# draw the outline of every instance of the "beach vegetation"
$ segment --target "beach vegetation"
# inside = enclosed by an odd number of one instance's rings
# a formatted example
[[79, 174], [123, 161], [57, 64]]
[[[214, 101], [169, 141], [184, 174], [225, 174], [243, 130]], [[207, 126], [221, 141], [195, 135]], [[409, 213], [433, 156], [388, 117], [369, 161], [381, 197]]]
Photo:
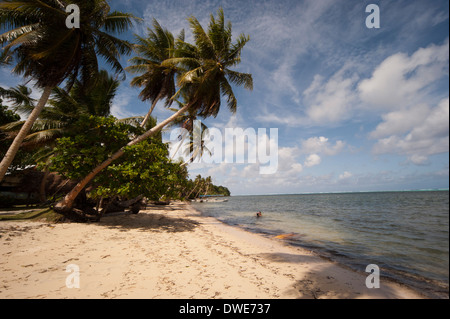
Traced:
[[[76, 210], [91, 214], [93, 205], [97, 214], [111, 202], [117, 200], [133, 204], [140, 203], [143, 198], [156, 201], [195, 198], [201, 195], [231, 195], [226, 187], [213, 185], [211, 177], [190, 180], [186, 164], [169, 158], [168, 146], [162, 142], [161, 130], [171, 124], [191, 129], [187, 132], [192, 135], [196, 118], [217, 117], [223, 101], [232, 113], [238, 108], [232, 86], [242, 86], [247, 89], [253, 89], [252, 75], [231, 70], [240, 63], [241, 51], [250, 38], [242, 33], [233, 43], [231, 22], [225, 22], [223, 10], [219, 9], [217, 16], [211, 15], [207, 30], [193, 16], [188, 19], [194, 39], [194, 44], [186, 42], [184, 30], [176, 38], [155, 19], [145, 38], [136, 36], [136, 45], [119, 39], [113, 35], [127, 30], [137, 18], [129, 14], [112, 11], [106, 1], [74, 1], [82, 12], [90, 12], [80, 16], [80, 28], [63, 28], [67, 14], [59, 1], [47, 0], [28, 0], [22, 1], [2, 0], [0, 4], [0, 23], [2, 28], [10, 30], [0, 35], [2, 47], [1, 64], [14, 64], [13, 72], [31, 80], [42, 93], [40, 100], [33, 99], [31, 89], [23, 85], [13, 88], [0, 90], [1, 97], [8, 98], [13, 112], [5, 108], [1, 112], [11, 117], [0, 126], [6, 138], [2, 141], [9, 149], [2, 154], [0, 181], [18, 153], [23, 152], [29, 157], [26, 162], [20, 160], [20, 166], [45, 172], [41, 185], [45, 189], [45, 177], [50, 173], [58, 174], [75, 185], [65, 196], [53, 200], [52, 210], [70, 217]], [[119, 75], [125, 76], [119, 60], [133, 51], [137, 54], [130, 61], [130, 66], [127, 70], [135, 75], [130, 85], [141, 88], [140, 98], [151, 103], [146, 116], [120, 119], [111, 116], [111, 105], [120, 83]], [[160, 122], [151, 116], [160, 100], [168, 109], [175, 101], [179, 106], [170, 117]], [[104, 70], [99, 71], [98, 57], [106, 61], [115, 73], [114, 77]], [[28, 118], [24, 121], [13, 115], [14, 111]], [[200, 154], [190, 154], [193, 160]], [[46, 202], [44, 193], [40, 201]]]
[[[187, 169], [174, 162], [170, 162], [167, 145], [163, 143], [160, 135], [138, 144], [126, 147], [123, 156], [96, 176], [91, 185], [90, 197], [94, 199], [119, 197], [123, 200], [130, 200], [141, 195], [150, 200], [159, 200], [165, 197], [172, 199], [178, 199], [187, 177]], [[131, 139], [142, 132], [143, 128], [122, 122], [113, 117], [97, 117], [92, 115], [88, 117], [81, 117], [69, 136], [60, 138], [57, 143], [51, 163], [50, 170], [62, 174], [66, 179], [78, 180], [87, 174], [94, 168], [114, 153]], [[153, 118], [153, 124], [157, 122]]]
[[202, 195], [217, 196], [231, 196], [229, 189], [223, 186], [218, 186], [213, 184], [211, 176], [204, 178], [198, 174], [194, 180], [189, 180], [187, 187], [188, 192], [186, 196], [189, 199], [194, 199], [198, 198]]
[[225, 23], [223, 10], [219, 9], [217, 19], [211, 14], [209, 26], [206, 31], [195, 17], [188, 18], [194, 37], [195, 45], [185, 42], [181, 39], [178, 40], [176, 57], [167, 59], [160, 64], [164, 66], [171, 66], [177, 69], [177, 93], [171, 99], [185, 97], [184, 106], [171, 116], [125, 145], [86, 175], [63, 199], [55, 205], [55, 209], [62, 211], [70, 211], [73, 207], [75, 200], [82, 190], [103, 170], [125, 154], [126, 148], [140, 143], [156, 134], [187, 111], [192, 109], [199, 116], [204, 118], [218, 115], [223, 97], [226, 101], [228, 108], [231, 112], [235, 112], [237, 108], [237, 100], [233, 92], [232, 85], [243, 86], [247, 89], [253, 89], [253, 82], [251, 74], [237, 72], [229, 68], [239, 65], [241, 58], [241, 52], [245, 45], [249, 41], [249, 37], [243, 34], [238, 37], [235, 43], [232, 42], [232, 33], [231, 22]]
[[0, 215], [0, 221], [24, 221], [29, 220], [42, 221], [54, 223], [60, 222], [64, 220], [64, 216], [54, 211], [50, 208], [43, 208], [39, 209], [35, 209], [20, 213], [16, 214], [10, 214]]
[[[197, 120], [198, 116], [194, 110], [187, 110], [184, 114], [180, 115], [174, 122], [168, 125], [173, 128], [177, 127], [181, 128], [178, 137], [179, 142], [178, 147], [172, 156], [176, 156], [181, 147], [183, 149], [181, 161], [185, 161], [182, 165], [187, 165], [188, 163], [192, 163], [197, 160], [199, 161], [205, 153], [212, 155], [211, 151], [205, 145], [205, 137], [208, 127], [201, 121]], [[177, 100], [178, 108], [169, 108], [174, 112], [176, 112], [184, 106], [182, 103]]]
[[[33, 124], [28, 135], [23, 139], [22, 147], [36, 151], [44, 146], [51, 150], [56, 140], [70, 131], [74, 123], [77, 122], [82, 115], [109, 116], [111, 111], [111, 107], [118, 88], [121, 82], [107, 73], [105, 70], [101, 70], [96, 76], [94, 83], [90, 87], [86, 87], [77, 79], [74, 84], [69, 90], [59, 87], [54, 88], [50, 97], [46, 105], [37, 119]], [[24, 116], [28, 116], [36, 106], [36, 102], [31, 96], [33, 92], [30, 88], [20, 84], [17, 88], [12, 88], [8, 89], [0, 88], [0, 96], [6, 97], [11, 104], [12, 102], [14, 112], [18, 112]], [[0, 127], [7, 135], [5, 141], [12, 140], [20, 131], [25, 122], [19, 116], [14, 120], [7, 123], [0, 123]]]
[[[23, 141], [21, 147], [9, 169], [9, 176], [16, 175], [20, 171], [41, 163], [41, 168], [45, 173], [40, 184], [39, 191], [40, 203], [47, 202], [46, 189], [46, 181], [50, 173], [49, 167], [57, 139], [68, 135], [74, 128], [75, 123], [79, 121], [80, 115], [110, 116], [113, 101], [120, 83], [117, 77], [113, 77], [106, 70], [101, 70], [96, 76], [95, 80], [91, 86], [85, 87], [78, 79], [69, 90], [59, 87], [54, 88], [46, 105]], [[0, 88], [0, 96], [5, 98], [12, 108], [11, 112], [17, 112], [26, 117], [31, 113], [37, 102], [31, 97], [34, 91], [23, 85], [14, 88], [6, 89]], [[18, 133], [25, 122], [18, 116], [12, 121], [0, 124], [0, 130], [4, 133], [1, 141], [0, 156], [4, 156], [11, 142]], [[120, 121], [128, 123], [139, 123], [139, 117], [133, 118], [121, 119]]]
[[125, 73], [119, 61], [122, 56], [131, 53], [132, 49], [131, 43], [115, 37], [113, 33], [120, 33], [127, 30], [137, 18], [130, 14], [115, 11], [111, 13], [111, 9], [106, 0], [74, 1], [79, 7], [82, 13], [80, 22], [82, 28], [66, 28], [66, 20], [68, 15], [64, 6], [60, 1], [50, 0], [1, 0], [0, 5], [0, 26], [7, 31], [0, 35], [0, 44], [4, 47], [0, 56], [0, 64], [14, 64], [13, 72], [33, 81], [38, 88], [42, 90], [41, 97], [5, 154], [0, 164], [0, 181], [2, 180], [22, 143], [36, 120], [47, 103], [53, 89], [65, 81], [68, 88], [78, 79], [86, 86], [92, 85], [92, 80], [98, 72], [99, 66], [98, 57], [102, 58], [118, 74]]
[[[29, 104], [33, 100], [29, 95], [31, 91], [25, 85], [20, 85], [16, 88], [6, 89], [0, 87], [0, 158], [3, 158], [8, 150], [11, 143], [10, 141], [15, 135], [7, 128], [22, 119], [17, 109], [18, 104], [25, 105]], [[21, 150], [19, 149], [14, 159], [9, 166], [9, 171], [12, 172], [20, 168], [25, 167], [33, 163], [32, 158], [32, 154], [22, 146]], [[9, 105], [4, 105], [3, 101], [7, 103]]]

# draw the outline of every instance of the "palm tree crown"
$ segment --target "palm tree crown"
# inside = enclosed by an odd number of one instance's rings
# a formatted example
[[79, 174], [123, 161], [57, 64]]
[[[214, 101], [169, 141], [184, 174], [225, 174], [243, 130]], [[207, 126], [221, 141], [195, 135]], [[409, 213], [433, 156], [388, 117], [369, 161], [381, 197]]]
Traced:
[[[76, 0], [68, 1], [46, 0], [3, 0], [0, 4], [0, 24], [10, 30], [0, 36], [0, 42], [3, 46], [2, 63], [11, 62], [14, 58], [16, 62], [13, 72], [34, 79], [39, 87], [55, 87], [66, 79], [70, 79], [69, 83], [73, 84], [78, 75], [85, 84], [98, 70], [97, 55], [101, 57], [117, 72], [124, 72], [118, 60], [122, 54], [129, 54], [133, 47], [126, 41], [117, 39], [109, 33], [125, 31], [136, 18], [129, 13], [111, 12], [107, 2], [103, 0]], [[67, 29], [66, 22], [68, 15], [65, 10], [64, 4], [77, 4], [80, 9], [80, 28]]]
[[188, 18], [195, 39], [195, 45], [183, 42], [179, 42], [178, 57], [166, 61], [167, 64], [174, 63], [178, 64], [180, 68], [185, 70], [178, 80], [178, 85], [188, 92], [190, 107], [196, 110], [198, 115], [202, 117], [217, 116], [220, 109], [222, 97], [226, 99], [228, 108], [232, 113], [236, 112], [237, 106], [237, 100], [232, 89], [231, 84], [244, 87], [249, 90], [253, 90], [253, 80], [251, 74], [237, 72], [230, 69], [241, 62], [241, 51], [250, 38], [242, 33], [233, 44], [232, 39], [232, 27], [231, 22], [225, 23], [223, 10], [219, 8], [217, 20], [212, 14], [207, 32], [195, 17]]
[[[148, 33], [146, 38], [136, 35], [137, 44], [135, 46], [135, 50], [138, 55], [129, 60], [133, 65], [128, 67], [127, 71], [140, 74], [131, 80], [131, 85], [142, 88], [140, 95], [141, 100], [146, 101], [151, 101], [152, 105], [150, 110], [148, 116], [152, 113], [158, 101], [164, 99], [166, 100], [165, 107], [169, 107], [173, 102], [172, 98], [175, 94], [176, 90], [175, 80], [177, 69], [174, 65], [168, 64], [163, 65], [163, 61], [175, 57], [175, 39], [172, 33], [160, 25], [155, 18], [153, 21], [153, 29], [148, 28]], [[184, 39], [183, 31], [178, 39]]]
[[[95, 82], [89, 89], [85, 89], [80, 81], [76, 81], [74, 85], [69, 92], [59, 87], [54, 88], [49, 101], [42, 111], [39, 117], [34, 123], [29, 133], [24, 140], [22, 146], [29, 148], [38, 148], [42, 146], [52, 147], [55, 140], [71, 130], [71, 126], [79, 120], [80, 115], [109, 116], [113, 100], [115, 96], [120, 83], [119, 81], [108, 74], [105, 70], [101, 70]], [[31, 98], [32, 90], [20, 84], [17, 88], [6, 89], [0, 88], [0, 96], [5, 97], [13, 104], [13, 110], [22, 114], [29, 114], [35, 106], [35, 101]], [[0, 128], [9, 134], [10, 138], [16, 135], [25, 121], [18, 120], [2, 126]]]
[[[3, 51], [0, 56], [0, 64], [15, 63], [13, 72], [35, 81], [37, 86], [44, 89], [40, 99], [11, 145], [0, 164], [0, 181], [2, 180], [22, 143], [45, 105], [53, 89], [66, 80], [68, 89], [79, 79], [86, 87], [90, 86], [98, 71], [98, 56], [102, 57], [117, 73], [123, 73], [123, 69], [119, 61], [122, 54], [129, 54], [132, 49], [132, 45], [126, 41], [120, 40], [109, 33], [126, 31], [136, 19], [132, 14], [117, 12], [110, 12], [110, 8], [106, 0], [23, 0], [19, 1], [9, 0], [1, 0], [0, 5], [0, 26], [10, 30], [0, 35], [0, 43], [3, 47]], [[66, 23], [68, 16], [65, 7], [70, 4], [78, 5], [80, 12], [80, 28], [67, 28]]]

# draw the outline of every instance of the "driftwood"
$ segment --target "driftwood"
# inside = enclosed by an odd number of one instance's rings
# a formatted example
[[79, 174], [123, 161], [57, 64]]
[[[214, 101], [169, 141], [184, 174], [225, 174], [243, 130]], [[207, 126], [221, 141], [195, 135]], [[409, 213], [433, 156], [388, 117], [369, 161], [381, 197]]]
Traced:
[[118, 205], [124, 208], [128, 208], [128, 207], [132, 206], [142, 200], [144, 196], [142, 195], [139, 196], [133, 199], [127, 201], [119, 202], [118, 201]]
[[119, 212], [125, 210], [123, 209], [131, 208], [131, 213], [136, 214], [140, 211], [143, 198], [145, 196], [141, 195], [133, 199], [126, 201], [119, 201], [115, 198], [109, 201], [109, 202], [106, 206], [102, 211], [101, 215], [107, 214], [108, 213]]
[[135, 203], [131, 208], [131, 213], [134, 214], [138, 214], [141, 208], [141, 203], [139, 202]]
[[103, 209], [101, 209], [105, 201], [104, 197], [96, 204], [87, 199], [86, 193], [82, 191], [75, 201], [75, 204], [73, 208], [67, 211], [60, 211], [55, 208], [57, 207], [52, 207], [54, 210], [64, 215], [69, 220], [77, 222], [98, 222], [106, 214], [118, 212], [122, 212], [126, 209], [130, 209], [131, 214], [138, 214], [144, 204], [145, 206], [143, 194], [131, 200], [121, 201], [115, 196], [111, 198]]

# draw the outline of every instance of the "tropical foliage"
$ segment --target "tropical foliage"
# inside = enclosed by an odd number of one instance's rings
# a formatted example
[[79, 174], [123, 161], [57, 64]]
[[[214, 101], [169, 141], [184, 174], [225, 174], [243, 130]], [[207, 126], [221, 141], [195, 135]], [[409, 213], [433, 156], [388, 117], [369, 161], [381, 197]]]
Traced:
[[[138, 55], [129, 60], [132, 65], [127, 68], [130, 73], [140, 74], [131, 80], [131, 85], [137, 87], [141, 87], [142, 90], [139, 96], [143, 101], [150, 101], [152, 104], [150, 109], [142, 124], [143, 127], [152, 113], [158, 101], [165, 99], [166, 101], [165, 106], [170, 106], [173, 102], [172, 98], [176, 92], [175, 78], [177, 73], [177, 67], [171, 64], [165, 65], [161, 64], [166, 60], [174, 57], [176, 53], [174, 37], [171, 32], [161, 26], [155, 18], [153, 21], [153, 29], [148, 28], [147, 32], [148, 34], [146, 38], [136, 35], [136, 41], [135, 50]], [[183, 33], [181, 33], [179, 40], [184, 38]]]
[[229, 67], [239, 65], [241, 52], [245, 44], [249, 41], [249, 37], [243, 35], [239, 36], [236, 43], [232, 43], [231, 23], [225, 24], [223, 10], [218, 10], [218, 21], [211, 15], [208, 31], [204, 30], [198, 20], [192, 17], [190, 21], [196, 44], [192, 45], [181, 40], [177, 49], [176, 57], [163, 61], [160, 65], [167, 66], [171, 65], [177, 68], [179, 89], [173, 99], [180, 96], [185, 97], [184, 106], [174, 114], [154, 127], [142, 134], [120, 149], [106, 160], [95, 168], [82, 180], [77, 184], [69, 194], [54, 207], [60, 211], [70, 211], [79, 193], [103, 170], [125, 153], [125, 147], [135, 145], [154, 135], [187, 111], [192, 111], [201, 117], [217, 116], [220, 109], [222, 97], [226, 99], [228, 107], [232, 112], [236, 112], [237, 102], [230, 83], [243, 86], [248, 89], [252, 89], [253, 85], [252, 76], [248, 74], [232, 71]]
[[78, 78], [85, 87], [90, 86], [95, 78], [99, 68], [98, 56], [102, 58], [117, 73], [124, 73], [120, 61], [121, 56], [131, 53], [132, 45], [128, 42], [117, 38], [111, 34], [125, 32], [136, 19], [133, 15], [116, 11], [112, 12], [106, 0], [73, 0], [69, 2], [77, 5], [80, 10], [80, 28], [67, 28], [66, 23], [68, 16], [65, 4], [57, 0], [1, 0], [0, 5], [0, 26], [8, 31], [0, 35], [0, 44], [4, 47], [0, 57], [0, 64], [14, 64], [13, 72], [35, 81], [36, 86], [43, 89], [40, 101], [32, 111], [0, 163], [0, 181], [2, 180], [22, 143], [44, 107], [53, 89], [64, 81], [69, 89]]
[[[158, 200], [163, 197], [178, 198], [187, 176], [187, 171], [178, 164], [171, 162], [168, 158], [167, 144], [163, 144], [161, 140], [156, 138], [147, 140], [142, 143], [126, 148], [124, 156], [99, 174], [93, 179], [91, 194], [92, 198], [119, 196], [123, 199], [131, 199], [140, 195], [152, 200]], [[141, 132], [142, 128], [120, 122], [113, 117], [82, 116], [71, 132], [70, 136], [65, 137], [58, 140], [50, 170], [60, 173], [70, 179], [78, 180], [86, 175], [94, 168], [119, 149], [122, 145], [127, 144], [130, 139]]]
[[[44, 145], [52, 144], [58, 138], [63, 136], [70, 128], [73, 124], [79, 120], [80, 115], [109, 116], [114, 97], [121, 82], [112, 77], [103, 69], [98, 74], [94, 83], [88, 88], [84, 88], [81, 82], [77, 80], [69, 91], [59, 87], [54, 88], [48, 102], [37, 119], [33, 124], [28, 135], [24, 139], [24, 146], [35, 148]], [[13, 106], [13, 110], [27, 117], [36, 106], [36, 102], [31, 96], [33, 91], [26, 86], [20, 85], [16, 88], [4, 89], [0, 87], [0, 96], [6, 97]], [[16, 136], [25, 122], [19, 119], [6, 123], [1, 128], [8, 133], [9, 139]]]
[[[168, 158], [167, 146], [161, 141], [161, 130], [168, 125], [177, 125], [187, 129], [191, 136], [195, 130], [194, 121], [198, 118], [214, 117], [218, 115], [223, 101], [231, 112], [236, 112], [238, 104], [232, 86], [242, 86], [247, 89], [253, 89], [252, 75], [233, 70], [241, 61], [241, 52], [250, 38], [243, 33], [233, 40], [231, 23], [225, 21], [223, 10], [219, 10], [216, 17], [212, 15], [206, 30], [194, 16], [188, 19], [193, 36], [194, 43], [186, 42], [184, 30], [176, 37], [154, 20], [145, 37], [136, 36], [136, 45], [112, 36], [128, 29], [136, 18], [130, 14], [111, 11], [107, 1], [97, 0], [90, 1], [74, 0], [68, 2], [79, 5], [82, 14], [81, 29], [68, 29], [62, 25], [67, 16], [60, 0], [2, 0], [0, 4], [0, 25], [9, 30], [0, 36], [3, 47], [1, 64], [14, 63], [13, 72], [34, 80], [38, 88], [43, 89], [42, 97], [37, 101], [31, 98], [31, 90], [24, 86], [0, 91], [1, 96], [8, 99], [13, 108], [29, 118], [24, 122], [17, 118], [11, 119], [1, 128], [14, 140], [0, 165], [0, 169], [9, 165], [19, 146], [32, 145], [34, 154], [46, 151], [47, 155], [36, 159], [39, 169], [55, 172], [79, 183], [54, 206], [60, 212], [70, 211], [79, 195], [88, 193], [89, 198], [99, 200], [110, 197], [129, 199], [140, 196], [155, 200], [195, 198], [200, 195], [230, 195], [227, 188], [213, 185], [211, 177], [189, 180], [186, 163], [177, 163]], [[126, 70], [135, 75], [130, 84], [141, 89], [140, 98], [149, 102], [149, 111], [145, 117], [120, 120], [111, 116], [111, 105], [121, 81], [117, 76], [124, 73], [119, 60], [133, 50], [135, 54]], [[170, 117], [158, 123], [151, 115], [160, 100], [169, 108], [175, 101], [179, 106]], [[98, 70], [98, 57], [102, 57], [117, 75], [112, 78], [107, 72]], [[192, 160], [201, 155], [191, 150], [189, 154]], [[200, 152], [209, 151], [202, 147]]]
[[189, 180], [187, 188], [188, 192], [186, 196], [190, 199], [195, 199], [202, 195], [219, 196], [230, 196], [231, 194], [227, 187], [221, 186], [217, 186], [212, 183], [212, 179], [210, 176], [205, 178], [204, 179], [201, 175], [197, 175], [195, 180]]

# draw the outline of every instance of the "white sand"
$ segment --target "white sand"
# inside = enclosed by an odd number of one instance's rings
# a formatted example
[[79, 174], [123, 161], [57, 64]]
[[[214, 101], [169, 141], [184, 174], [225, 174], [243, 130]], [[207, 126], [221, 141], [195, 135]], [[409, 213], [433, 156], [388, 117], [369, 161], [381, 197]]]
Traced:
[[[137, 215], [105, 216], [99, 224], [81, 224], [71, 223], [51, 225], [47, 223], [31, 222], [0, 222], [0, 298], [162, 298], [166, 299], [191, 298], [199, 299], [226, 298], [272, 299], [277, 298], [423, 298], [416, 293], [400, 285], [381, 281], [381, 289], [367, 289], [365, 283], [367, 274], [354, 272], [322, 258], [306, 250], [286, 245], [282, 240], [267, 238], [225, 225], [212, 218], [202, 217], [187, 204], [177, 204], [141, 212]], [[66, 267], [72, 264], [78, 266], [80, 271], [80, 288], [70, 288], [66, 287], [66, 278], [75, 274], [66, 272]]]

